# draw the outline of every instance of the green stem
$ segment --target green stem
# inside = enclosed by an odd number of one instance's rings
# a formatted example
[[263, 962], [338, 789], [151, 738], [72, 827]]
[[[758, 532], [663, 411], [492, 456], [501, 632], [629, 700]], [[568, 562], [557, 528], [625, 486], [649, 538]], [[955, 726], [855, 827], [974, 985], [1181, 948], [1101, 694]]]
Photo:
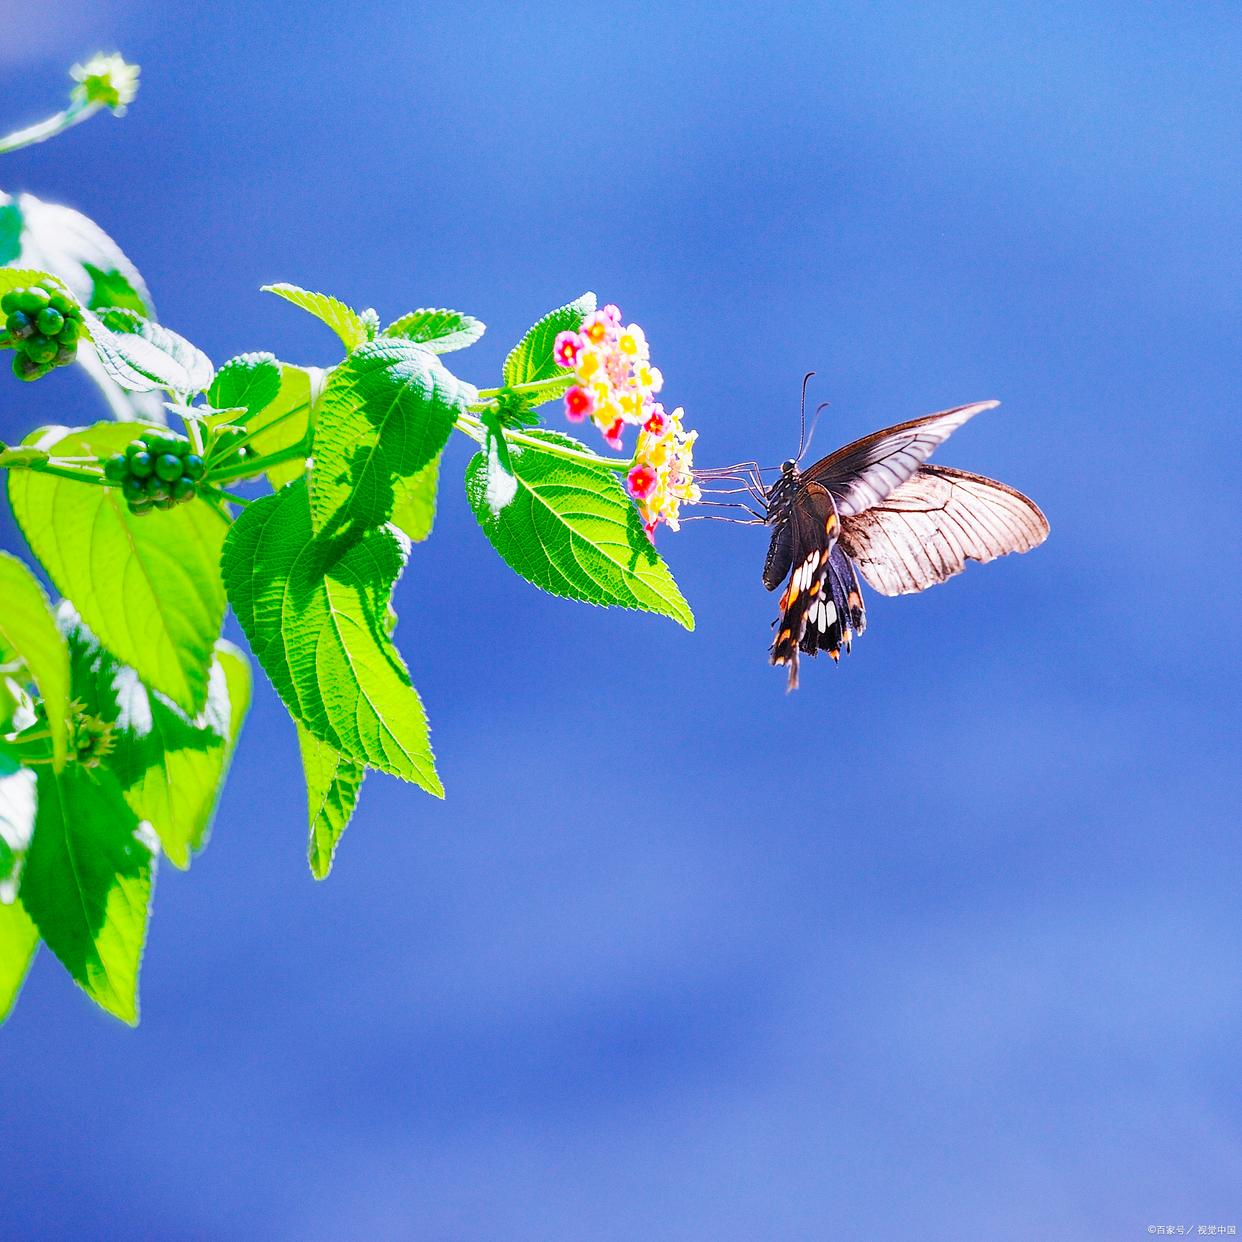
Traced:
[[307, 411], [310, 407], [310, 402], [305, 402], [287, 411], [278, 417], [253, 429], [247, 429], [245, 435], [233, 443], [235, 448], [249, 443], [254, 437], [269, 431], [295, 415]]
[[[566, 379], [573, 380], [573, 373], [563, 369], [560, 373], [546, 379], [513, 386], [508, 390], [523, 395], [537, 395], [545, 390], [552, 389], [565, 383]], [[490, 389], [478, 389], [478, 396], [485, 401], [494, 399], [505, 390], [505, 387]]]
[[90, 118], [104, 106], [99, 102], [84, 102], [74, 104], [50, 117], [29, 127], [14, 132], [0, 139], [0, 155], [43, 142]]
[[[621, 459], [602, 456], [583, 450], [575, 449], [517, 431], [507, 429], [504, 434], [509, 443], [531, 448], [564, 460], [595, 467], [601, 467], [621, 473], [629, 470], [633, 464], [633, 459]], [[468, 415], [462, 415], [456, 420], [455, 427], [481, 446], [486, 441], [486, 430], [480, 421]]]
[[257, 456], [213, 472], [209, 482], [215, 484], [238, 478], [261, 474], [273, 466], [299, 458], [305, 458], [309, 453], [309, 446], [304, 441], [269, 454]]

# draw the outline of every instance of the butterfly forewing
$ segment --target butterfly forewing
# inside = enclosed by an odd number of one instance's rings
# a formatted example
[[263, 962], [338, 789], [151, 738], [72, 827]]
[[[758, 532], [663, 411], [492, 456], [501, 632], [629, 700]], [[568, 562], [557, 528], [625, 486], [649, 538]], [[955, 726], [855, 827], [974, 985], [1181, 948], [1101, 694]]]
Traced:
[[802, 479], [820, 483], [833, 494], [839, 514], [843, 519], [882, 503], [887, 496], [913, 475], [918, 468], [952, 433], [977, 414], [995, 407], [999, 402], [987, 401], [957, 407], [876, 432], [838, 450], [816, 463], [805, 472]]

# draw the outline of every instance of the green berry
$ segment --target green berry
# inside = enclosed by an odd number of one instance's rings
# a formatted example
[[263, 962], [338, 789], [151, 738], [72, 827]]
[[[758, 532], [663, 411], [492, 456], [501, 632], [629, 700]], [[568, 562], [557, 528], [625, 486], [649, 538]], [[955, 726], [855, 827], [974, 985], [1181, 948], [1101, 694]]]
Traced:
[[184, 475], [191, 480], [199, 480], [206, 474], [206, 467], [202, 457], [191, 452], [183, 459]]
[[103, 471], [105, 478], [115, 482], [120, 482], [129, 477], [128, 461], [124, 454], [117, 453], [104, 460]]
[[143, 499], [144, 500], [134, 501], [128, 505], [129, 511], [133, 516], [144, 516], [149, 514], [153, 511], [154, 507], [153, 503]]
[[60, 332], [66, 321], [63, 314], [49, 305], [38, 314], [37, 319], [38, 330], [46, 336], [53, 337]]
[[76, 320], [80, 314], [76, 304], [71, 297], [59, 292], [53, 292], [49, 299], [49, 305], [68, 319], [72, 316]]
[[57, 335], [57, 339], [63, 344], [70, 344], [76, 342], [81, 334], [81, 323], [76, 318], [66, 317], [62, 326]]
[[0, 308], [7, 314], [15, 312], [18, 308], [17, 290], [8, 290], [0, 299]]
[[154, 467], [156, 475], [166, 482], [171, 483], [182, 476], [182, 465], [181, 458], [174, 453], [166, 452], [156, 458]]
[[36, 317], [42, 310], [48, 307], [50, 300], [50, 296], [47, 291], [38, 286], [34, 286], [16, 291], [15, 308], [21, 310], [32, 317]]
[[178, 479], [172, 484], [171, 495], [176, 503], [181, 503], [193, 499], [196, 494], [196, 488], [194, 482], [187, 478], [183, 477]]
[[22, 381], [34, 381], [46, 373], [47, 367], [32, 360], [26, 354], [19, 351], [14, 354], [12, 364], [13, 373]]
[[179, 502], [170, 495], [160, 499], [155, 502], [155, 507], [161, 510], [166, 510], [174, 508]]
[[143, 432], [140, 437], [129, 442], [124, 451], [128, 458], [132, 458], [135, 454], [149, 451], [148, 437], [153, 433]]
[[128, 454], [130, 471], [136, 478], [147, 479], [152, 475], [154, 468], [154, 460], [151, 455], [144, 450]]
[[156, 476], [152, 476], [146, 480], [145, 489], [146, 496], [157, 503], [171, 498], [171, 493], [168, 484]]
[[129, 475], [124, 478], [121, 487], [122, 493], [126, 500], [132, 502], [145, 498], [146, 490], [144, 481]]
[[27, 356], [33, 361], [40, 364], [51, 362], [55, 358], [58, 346], [55, 342], [36, 332], [24, 342], [24, 349]]
[[13, 311], [7, 315], [5, 326], [10, 336], [15, 340], [24, 340], [32, 336], [36, 330], [35, 325], [25, 313], [20, 311]]
[[54, 361], [57, 366], [63, 366], [68, 365], [75, 361], [77, 356], [77, 348], [75, 343], [70, 345], [62, 345], [57, 349]]

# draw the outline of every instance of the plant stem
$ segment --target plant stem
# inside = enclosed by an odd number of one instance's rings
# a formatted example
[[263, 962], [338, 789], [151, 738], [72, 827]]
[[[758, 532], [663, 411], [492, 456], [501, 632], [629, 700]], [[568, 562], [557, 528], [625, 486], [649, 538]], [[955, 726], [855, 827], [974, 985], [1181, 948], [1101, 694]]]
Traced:
[[[567, 370], [563, 370], [558, 374], [543, 380], [513, 386], [510, 391], [525, 395], [537, 395], [545, 389], [551, 389], [563, 384], [568, 380], [572, 381], [574, 377], [573, 373]], [[500, 388], [478, 390], [478, 396], [485, 401], [496, 398], [505, 388]]]
[[272, 466], [296, 459], [308, 456], [309, 448], [305, 441], [296, 444], [269, 454], [257, 456], [213, 472], [209, 482], [215, 484], [262, 473]]
[[[574, 449], [518, 431], [506, 430], [504, 434], [509, 443], [532, 448], [549, 455], [580, 464], [622, 472], [628, 471], [633, 464], [633, 459], [621, 459], [602, 456], [583, 450]], [[486, 441], [486, 430], [480, 421], [468, 415], [462, 415], [456, 420], [455, 427], [481, 446]]]
[[0, 138], [0, 155], [43, 142], [90, 118], [104, 106], [99, 102], [73, 103], [67, 108], [40, 122]]

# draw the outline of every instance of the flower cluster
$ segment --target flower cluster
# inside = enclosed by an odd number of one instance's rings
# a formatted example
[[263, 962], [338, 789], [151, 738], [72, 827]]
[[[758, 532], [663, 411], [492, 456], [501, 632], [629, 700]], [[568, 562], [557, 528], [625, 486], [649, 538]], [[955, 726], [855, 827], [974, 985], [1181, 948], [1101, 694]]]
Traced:
[[698, 502], [699, 492], [692, 475], [692, 449], [697, 434], [683, 431], [681, 407], [670, 413], [654, 398], [663, 386], [663, 374], [651, 365], [649, 349], [644, 333], [636, 323], [623, 326], [619, 308], [610, 304], [586, 316], [579, 331], [559, 333], [554, 344], [554, 360], [559, 366], [572, 369], [577, 382], [564, 394], [566, 416], [575, 423], [590, 418], [612, 448], [621, 449], [626, 426], [640, 427], [633, 466], [627, 474], [628, 489], [637, 502], [649, 535], [662, 520], [677, 530], [680, 504]]
[[554, 359], [559, 366], [571, 368], [578, 382], [565, 393], [566, 415], [575, 423], [590, 417], [612, 448], [620, 448], [626, 425], [640, 426], [649, 416], [653, 398], [663, 385], [662, 374], [650, 365], [648, 345], [643, 331], [636, 323], [623, 327], [618, 307], [609, 304], [585, 317], [580, 332], [560, 332], [554, 344]]
[[664, 521], [675, 531], [679, 529], [679, 511], [682, 504], [697, 504], [700, 499], [700, 491], [692, 472], [693, 448], [698, 432], [684, 432], [682, 425], [683, 409], [667, 412], [657, 403], [639, 434], [634, 464], [628, 472], [627, 483], [630, 492], [637, 502], [648, 533], [652, 534], [659, 522]]

